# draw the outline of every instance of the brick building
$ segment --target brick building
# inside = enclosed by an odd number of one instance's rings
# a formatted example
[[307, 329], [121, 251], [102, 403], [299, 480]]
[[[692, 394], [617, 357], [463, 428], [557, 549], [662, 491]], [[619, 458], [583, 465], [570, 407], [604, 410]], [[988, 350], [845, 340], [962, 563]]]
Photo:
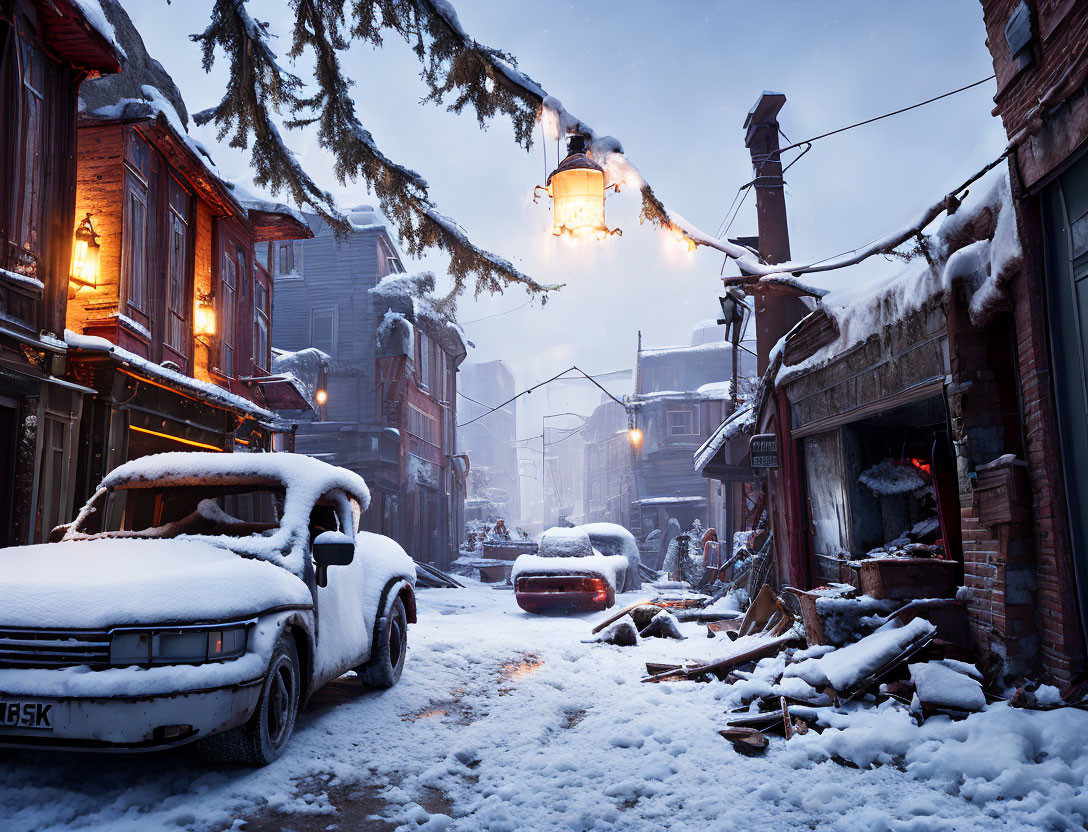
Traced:
[[[1024, 254], [1023, 273], [1011, 284], [1013, 365], [1018, 368], [1028, 480], [1032, 501], [1029, 525], [1023, 535], [1015, 529], [968, 529], [981, 547], [1006, 552], [1009, 558], [1033, 558], [1037, 583], [1035, 617], [1027, 610], [993, 620], [995, 628], [1025, 626], [1032, 617], [1038, 629], [1041, 667], [1061, 680], [1085, 670], [1085, 614], [1088, 604], [1088, 475], [1083, 468], [1088, 455], [1088, 415], [1086, 411], [1088, 352], [1084, 326], [1088, 244], [1088, 94], [1088, 4], [1074, 0], [982, 0], [988, 48], [993, 57], [997, 83], [994, 114], [1000, 116], [1009, 138], [1011, 182]], [[995, 607], [1010, 603], [996, 592]]]

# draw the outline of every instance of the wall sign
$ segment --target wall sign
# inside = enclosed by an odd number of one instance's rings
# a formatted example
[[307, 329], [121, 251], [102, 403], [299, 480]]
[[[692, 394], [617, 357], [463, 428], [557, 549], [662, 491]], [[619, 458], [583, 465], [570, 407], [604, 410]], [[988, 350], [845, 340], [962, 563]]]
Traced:
[[750, 448], [751, 464], [753, 468], [775, 468], [779, 467], [779, 462], [776, 433], [753, 435], [750, 440]]

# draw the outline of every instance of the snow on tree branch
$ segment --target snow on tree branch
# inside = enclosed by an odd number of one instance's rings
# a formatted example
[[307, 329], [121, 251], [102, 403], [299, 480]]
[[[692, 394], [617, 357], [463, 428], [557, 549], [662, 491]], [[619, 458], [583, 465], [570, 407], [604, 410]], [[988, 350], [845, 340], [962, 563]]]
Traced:
[[[301, 81], [279, 65], [267, 42], [267, 25], [250, 17], [242, 0], [217, 0], [208, 29], [192, 38], [203, 46], [205, 70], [211, 69], [217, 45], [227, 51], [231, 61], [231, 80], [219, 106], [196, 115], [197, 123], [217, 122], [222, 139], [233, 129], [232, 146], [247, 147], [252, 133], [255, 182], [276, 191], [286, 188], [300, 205], [309, 205], [338, 232], [346, 233], [350, 225], [330, 194], [312, 181], [283, 141], [269, 109], [291, 112], [288, 128], [317, 124], [319, 144], [334, 155], [336, 175], [342, 184], [362, 178], [368, 183], [410, 254], [417, 257], [430, 247], [448, 252], [454, 287], [445, 306], [452, 314], [453, 300], [467, 288], [469, 276], [475, 275], [475, 293], [501, 291], [513, 283], [543, 295], [559, 286], [542, 284], [514, 268], [509, 261], [475, 246], [457, 225], [439, 213], [429, 197], [427, 182], [420, 174], [389, 159], [378, 148], [372, 136], [357, 119], [348, 81], [343, 75], [337, 53], [347, 48], [352, 36], [374, 40], [380, 29], [363, 27], [359, 20], [374, 21], [378, 10], [382, 25], [407, 35], [420, 29], [411, 14], [416, 4], [402, 0], [381, 0], [379, 10], [365, 0], [355, 3], [356, 27], [345, 33], [344, 0], [295, 0], [296, 16], [290, 57], [296, 59], [312, 48], [317, 91], [305, 98]], [[481, 119], [494, 113], [473, 102]], [[461, 95], [459, 109], [476, 97]]]

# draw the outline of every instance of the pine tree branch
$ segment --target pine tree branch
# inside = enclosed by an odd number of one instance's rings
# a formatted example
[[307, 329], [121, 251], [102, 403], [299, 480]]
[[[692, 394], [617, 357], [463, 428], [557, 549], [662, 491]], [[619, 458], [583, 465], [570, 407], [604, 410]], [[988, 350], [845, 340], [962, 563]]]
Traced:
[[[510, 262], [473, 245], [458, 226], [438, 212], [422, 176], [384, 156], [356, 116], [348, 80], [343, 77], [337, 52], [347, 48], [349, 39], [345, 34], [344, 0], [294, 0], [296, 16], [290, 57], [299, 58], [309, 47], [314, 53], [315, 95], [303, 98], [301, 81], [281, 68], [267, 42], [267, 26], [251, 19], [242, 0], [217, 0], [208, 29], [192, 38], [203, 46], [205, 70], [210, 69], [216, 46], [222, 47], [231, 58], [231, 81], [219, 106], [195, 115], [199, 124], [215, 119], [221, 139], [233, 128], [232, 146], [247, 147], [252, 133], [255, 181], [276, 191], [286, 187], [299, 205], [309, 205], [339, 233], [348, 233], [350, 225], [330, 194], [315, 184], [285, 145], [268, 108], [289, 109], [292, 117], [286, 122], [289, 128], [317, 124], [319, 144], [334, 155], [336, 176], [342, 184], [362, 178], [368, 183], [410, 254], [419, 257], [427, 248], [439, 248], [451, 255], [449, 270], [455, 284], [443, 307], [452, 311], [455, 297], [466, 290], [469, 277], [475, 275], [475, 293], [500, 291], [514, 283], [542, 296], [560, 286], [539, 283], [513, 267]], [[380, 43], [380, 31], [384, 26], [407, 34], [414, 28], [412, 0], [357, 0], [353, 7], [355, 26], [349, 35]], [[375, 12], [380, 13], [381, 25], [374, 25]], [[359, 15], [369, 13], [369, 27]]]

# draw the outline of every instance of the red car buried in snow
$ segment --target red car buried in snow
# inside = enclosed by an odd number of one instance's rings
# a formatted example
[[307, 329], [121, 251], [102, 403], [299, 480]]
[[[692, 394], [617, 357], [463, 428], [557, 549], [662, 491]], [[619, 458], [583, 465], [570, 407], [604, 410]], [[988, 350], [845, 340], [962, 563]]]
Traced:
[[[606, 609], [614, 605], [616, 592], [625, 589], [629, 571], [633, 570], [633, 581], [639, 581], [637, 555], [634, 563], [624, 554], [612, 554], [616, 547], [608, 546], [609, 554], [602, 554], [584, 527], [564, 528], [556, 527], [546, 531], [541, 538], [537, 554], [520, 556], [515, 562], [512, 575], [517, 603], [523, 610], [532, 613], [573, 612], [592, 612]], [[602, 546], [613, 541], [601, 540]]]

